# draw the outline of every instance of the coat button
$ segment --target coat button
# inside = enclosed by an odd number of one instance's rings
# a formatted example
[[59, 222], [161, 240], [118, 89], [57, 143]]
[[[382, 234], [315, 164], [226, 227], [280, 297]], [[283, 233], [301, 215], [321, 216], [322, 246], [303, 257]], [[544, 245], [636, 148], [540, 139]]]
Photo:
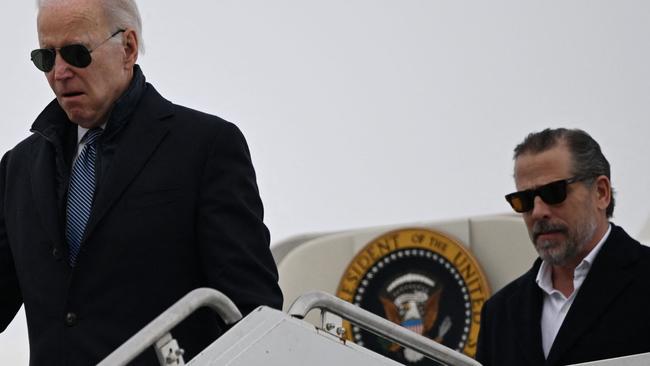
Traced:
[[65, 315], [65, 322], [66, 326], [71, 327], [77, 324], [77, 316], [75, 313], [71, 312], [70, 312]]
[[62, 256], [61, 254], [61, 250], [59, 248], [55, 247], [52, 250], [52, 255], [57, 261], [61, 260]]

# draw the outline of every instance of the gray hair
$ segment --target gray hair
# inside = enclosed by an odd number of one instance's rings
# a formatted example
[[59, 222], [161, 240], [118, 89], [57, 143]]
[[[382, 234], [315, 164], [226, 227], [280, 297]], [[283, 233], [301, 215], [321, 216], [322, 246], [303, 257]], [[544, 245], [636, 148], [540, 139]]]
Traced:
[[[601, 150], [600, 146], [589, 134], [582, 130], [578, 129], [568, 129], [564, 128], [550, 129], [548, 128], [542, 131], [529, 134], [514, 150], [514, 157], [515, 161], [520, 155], [527, 153], [537, 154], [548, 150], [556, 146], [561, 142], [565, 142], [571, 154], [572, 164], [572, 174], [577, 177], [592, 178], [585, 181], [592, 183], [596, 177], [603, 175], [611, 180], [610, 174], [610, 165]], [[611, 187], [612, 193], [611, 200], [606, 210], [606, 214], [608, 218], [612, 217], [615, 205], [614, 194], [614, 189]]]
[[[98, 0], [106, 15], [108, 22], [112, 29], [109, 32], [113, 32], [118, 29], [133, 29], [137, 35], [140, 54], [144, 52], [144, 41], [142, 35], [142, 20], [135, 0]], [[36, 4], [39, 11], [45, 6], [52, 3], [60, 2], [62, 0], [36, 0]]]

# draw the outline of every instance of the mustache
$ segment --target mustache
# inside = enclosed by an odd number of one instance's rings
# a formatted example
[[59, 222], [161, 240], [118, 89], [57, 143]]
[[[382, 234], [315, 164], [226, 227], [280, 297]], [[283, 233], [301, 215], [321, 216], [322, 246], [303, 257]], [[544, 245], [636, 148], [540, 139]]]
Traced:
[[567, 233], [568, 229], [565, 225], [557, 223], [553, 223], [547, 220], [540, 220], [535, 223], [532, 230], [533, 234], [533, 239], [536, 240], [538, 236], [542, 234], [554, 232], [558, 232]]

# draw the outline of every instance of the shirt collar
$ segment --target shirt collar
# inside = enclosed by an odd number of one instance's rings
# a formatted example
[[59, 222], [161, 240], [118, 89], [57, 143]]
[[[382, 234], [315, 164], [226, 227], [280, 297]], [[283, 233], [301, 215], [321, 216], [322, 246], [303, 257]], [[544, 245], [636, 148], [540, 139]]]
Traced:
[[586, 262], [590, 266], [592, 265], [598, 253], [601, 249], [608, 237], [611, 231], [611, 224], [608, 224], [608, 228], [606, 232], [599, 242], [582, 261], [581, 264]]
[[[77, 125], [77, 144], [79, 144], [82, 140], [85, 135], [88, 131], [89, 129]], [[100, 126], [101, 129], [105, 129], [107, 124], [107, 121]]]
[[[608, 237], [611, 231], [611, 224], [608, 224], [608, 228], [606, 232], [597, 244], [579, 264], [574, 271], [574, 277], [581, 276], [586, 276], [592, 264]], [[548, 294], [551, 294], [555, 290], [553, 287], [551, 273], [551, 266], [547, 261], [543, 261], [537, 273], [536, 282], [541, 289]]]

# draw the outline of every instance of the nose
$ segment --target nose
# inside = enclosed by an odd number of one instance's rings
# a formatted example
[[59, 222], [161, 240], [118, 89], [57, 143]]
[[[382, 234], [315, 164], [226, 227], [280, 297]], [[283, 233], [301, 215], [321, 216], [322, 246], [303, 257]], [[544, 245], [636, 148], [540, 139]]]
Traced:
[[535, 196], [534, 200], [534, 204], [533, 208], [530, 212], [530, 214], [531, 218], [535, 219], [546, 218], [550, 216], [550, 209], [549, 205], [542, 200], [540, 196]]
[[55, 57], [55, 61], [54, 66], [51, 72], [53, 73], [54, 80], [63, 80], [68, 79], [74, 75], [69, 64], [61, 57], [59, 52], [57, 52]]

